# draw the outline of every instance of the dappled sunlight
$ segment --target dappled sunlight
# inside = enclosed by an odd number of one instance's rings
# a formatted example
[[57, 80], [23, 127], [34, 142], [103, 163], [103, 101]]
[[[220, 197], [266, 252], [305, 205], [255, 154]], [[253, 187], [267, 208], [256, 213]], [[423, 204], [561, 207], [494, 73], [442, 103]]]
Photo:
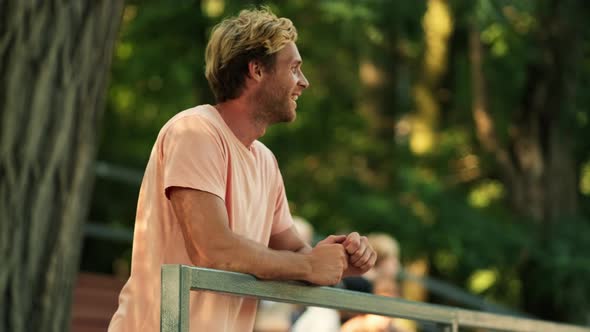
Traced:
[[115, 52], [115, 55], [118, 60], [124, 61], [130, 59], [133, 54], [133, 46], [131, 43], [127, 42], [121, 42], [117, 44]]
[[[511, 51], [509, 44], [513, 44], [514, 40], [513, 36], [515, 32], [520, 35], [530, 34], [537, 25], [536, 19], [529, 13], [523, 10], [520, 10], [514, 6], [508, 5], [501, 8], [502, 14], [506, 21], [503, 22], [497, 21], [484, 28], [481, 32], [481, 40], [486, 44], [490, 46], [491, 55], [497, 58], [506, 57]], [[512, 39], [508, 36], [511, 35]]]
[[432, 92], [425, 84], [420, 84], [415, 86], [413, 90], [413, 95], [415, 99], [418, 108], [420, 112], [420, 120], [425, 123], [429, 125], [435, 124], [438, 119], [439, 115], [439, 107], [438, 102]]
[[474, 154], [467, 154], [456, 160], [452, 162], [452, 166], [456, 174], [457, 180], [460, 182], [466, 182], [474, 180], [481, 176], [480, 162], [478, 156]]
[[448, 43], [453, 27], [453, 19], [447, 2], [443, 0], [429, 0], [426, 12], [423, 18], [422, 24], [425, 36], [425, 43], [424, 60], [421, 80], [414, 85], [413, 95], [417, 110], [413, 119], [412, 133], [410, 140], [410, 147], [413, 153], [421, 155], [431, 152], [436, 142], [436, 133], [440, 115], [440, 107], [437, 98], [438, 83], [447, 69]]
[[131, 110], [136, 100], [136, 94], [130, 89], [121, 86], [119, 87], [113, 88], [112, 95], [113, 93], [113, 99], [116, 105], [116, 111], [121, 114], [128, 114]]
[[590, 196], [590, 161], [587, 161], [582, 167], [580, 174], [580, 180], [579, 184], [580, 192], [585, 195]]
[[451, 127], [442, 132], [440, 136], [442, 142], [441, 143], [449, 146], [450, 147], [454, 147], [454, 149], [460, 153], [469, 153], [472, 148], [472, 144], [470, 134], [471, 128], [459, 127]]
[[370, 87], [374, 87], [379, 85], [383, 82], [382, 74], [378, 68], [370, 61], [364, 59], [359, 66], [359, 75], [362, 83]]
[[410, 148], [413, 153], [417, 155], [422, 155], [430, 152], [434, 144], [435, 139], [433, 130], [426, 125], [422, 122], [418, 122], [418, 120], [414, 120], [414, 123], [412, 127], [412, 134], [410, 140]]
[[[427, 301], [427, 291], [424, 286], [424, 285], [417, 281], [413, 280], [406, 279], [402, 285], [402, 293], [404, 294], [404, 298], [409, 300], [416, 301]], [[413, 275], [420, 277], [424, 277], [428, 275], [430, 270], [428, 260], [425, 258], [419, 258], [406, 264], [404, 269]]]
[[205, 0], [201, 2], [201, 6], [203, 13], [207, 16], [211, 18], [216, 18], [222, 15], [225, 9], [225, 1], [223, 0]]
[[[410, 182], [412, 186], [422, 186], [434, 188], [439, 189], [441, 184], [437, 173], [433, 169], [426, 167], [419, 167], [415, 166], [405, 170], [405, 171], [402, 175], [409, 184]], [[414, 197], [412, 194], [412, 200]]]
[[447, 250], [440, 250], [435, 253], [434, 258], [434, 263], [438, 269], [444, 273], [452, 273], [458, 266], [459, 261], [457, 255]]
[[123, 16], [123, 24], [127, 24], [131, 22], [137, 15], [137, 6], [135, 5], [126, 5], [124, 9]]
[[368, 24], [365, 30], [367, 37], [374, 43], [378, 45], [382, 44], [386, 41], [385, 37], [380, 29], [371, 24]]
[[498, 23], [494, 23], [481, 32], [481, 40], [487, 44], [491, 46], [491, 52], [493, 56], [498, 57], [502, 57], [506, 55], [509, 51], [508, 44], [506, 40], [506, 33], [505, 29], [502, 25]]
[[423, 27], [425, 35], [426, 51], [425, 58], [425, 62], [427, 69], [427, 74], [429, 79], [436, 79], [446, 71], [446, 61], [448, 50], [448, 40], [453, 29], [453, 21], [447, 1], [443, 0], [429, 0], [427, 11], [423, 19]]
[[438, 120], [439, 112], [439, 106], [432, 93], [423, 85], [418, 85], [413, 89], [415, 102], [419, 113], [412, 117], [412, 133], [410, 139], [410, 149], [414, 154], [421, 155], [431, 151], [435, 142], [435, 127]]
[[589, 121], [588, 113], [587, 113], [583, 111], [579, 111], [577, 112], [576, 113], [576, 120], [581, 127], [586, 127], [584, 126], [588, 125]]
[[498, 281], [499, 277], [499, 272], [494, 269], [482, 269], [474, 272], [470, 277], [468, 281], [468, 286], [469, 290], [477, 294], [482, 293], [487, 290], [494, 285]]
[[504, 196], [504, 186], [501, 182], [494, 180], [488, 180], [479, 184], [473, 188], [469, 194], [468, 199], [469, 204], [474, 207], [480, 208], [484, 208], [488, 206], [495, 201], [502, 199]]

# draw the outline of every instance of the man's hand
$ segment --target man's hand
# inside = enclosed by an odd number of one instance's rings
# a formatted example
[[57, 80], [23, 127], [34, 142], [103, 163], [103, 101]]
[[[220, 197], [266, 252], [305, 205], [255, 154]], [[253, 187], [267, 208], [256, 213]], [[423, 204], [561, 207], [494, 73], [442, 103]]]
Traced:
[[344, 271], [344, 276], [358, 276], [363, 274], [373, 267], [377, 258], [376, 253], [370, 245], [366, 236], [361, 236], [356, 232], [351, 232], [342, 243], [342, 245], [345, 249], [348, 255], [348, 269]]
[[315, 247], [314, 247], [309, 255], [310, 259], [311, 269], [310, 273], [306, 280], [314, 284], [327, 286], [328, 285], [334, 285], [341, 281], [344, 272], [347, 268], [347, 255], [344, 247], [340, 244], [326, 241], [325, 243], [320, 243]]
[[365, 273], [373, 267], [377, 258], [377, 255], [369, 243], [367, 237], [361, 235], [357, 232], [353, 232], [348, 235], [331, 235], [318, 243], [317, 246], [328, 244], [341, 244], [344, 248], [348, 256], [347, 265], [343, 273], [343, 277], [350, 276], [359, 276]]

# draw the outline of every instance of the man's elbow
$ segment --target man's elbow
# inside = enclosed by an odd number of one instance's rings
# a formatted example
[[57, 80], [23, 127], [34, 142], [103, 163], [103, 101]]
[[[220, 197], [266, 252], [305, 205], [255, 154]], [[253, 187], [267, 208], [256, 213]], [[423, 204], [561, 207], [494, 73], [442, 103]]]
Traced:
[[200, 248], [198, 257], [191, 257], [191, 261], [195, 266], [200, 267], [212, 269], [223, 270], [228, 270], [231, 266], [231, 255], [226, 248]]

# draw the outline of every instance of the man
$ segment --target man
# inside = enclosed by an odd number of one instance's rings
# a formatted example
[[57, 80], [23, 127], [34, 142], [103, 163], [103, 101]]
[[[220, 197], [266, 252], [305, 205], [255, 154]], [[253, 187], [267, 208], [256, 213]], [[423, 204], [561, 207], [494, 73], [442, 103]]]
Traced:
[[[131, 275], [120, 295], [119, 307], [109, 326], [110, 332], [158, 331], [160, 311], [160, 264], [185, 264], [252, 274], [261, 279], [304, 280], [317, 285], [334, 285], [345, 275], [359, 275], [371, 269], [377, 257], [365, 238], [356, 233], [325, 238], [313, 249], [301, 239], [293, 226], [281, 175], [274, 156], [258, 139], [270, 124], [291, 121], [295, 120], [297, 99], [309, 84], [301, 70], [302, 61], [295, 44], [297, 33], [291, 21], [285, 18], [278, 18], [267, 9], [242, 11], [237, 17], [226, 19], [214, 28], [206, 51], [206, 76], [218, 102], [215, 106], [203, 105], [178, 113], [160, 131], [149, 160], [139, 195], [133, 246]], [[191, 292], [190, 325], [193, 331], [252, 331], [257, 302], [251, 299], [197, 291]]]

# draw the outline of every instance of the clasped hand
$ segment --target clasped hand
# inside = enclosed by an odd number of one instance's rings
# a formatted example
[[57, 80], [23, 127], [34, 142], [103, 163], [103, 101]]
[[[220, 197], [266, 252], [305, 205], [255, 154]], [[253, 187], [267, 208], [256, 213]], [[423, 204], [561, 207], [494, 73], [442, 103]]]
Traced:
[[377, 254], [370, 245], [366, 236], [362, 236], [357, 232], [353, 232], [347, 235], [331, 235], [318, 243], [316, 247], [327, 245], [340, 244], [344, 248], [347, 258], [347, 263], [343, 272], [343, 277], [350, 276], [358, 276], [363, 274], [373, 267], [377, 258]]

